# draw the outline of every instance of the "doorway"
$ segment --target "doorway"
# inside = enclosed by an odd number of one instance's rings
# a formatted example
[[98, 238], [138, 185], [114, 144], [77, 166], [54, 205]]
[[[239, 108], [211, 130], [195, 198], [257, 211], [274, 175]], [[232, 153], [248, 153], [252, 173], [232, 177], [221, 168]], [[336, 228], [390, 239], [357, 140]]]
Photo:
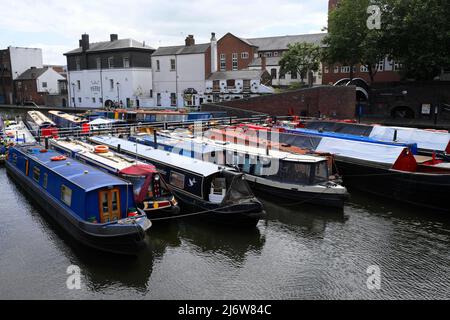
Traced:
[[106, 223], [116, 221], [120, 219], [120, 214], [121, 210], [120, 205], [120, 195], [118, 189], [114, 189], [110, 190], [101, 191], [99, 194], [100, 219], [101, 223]]

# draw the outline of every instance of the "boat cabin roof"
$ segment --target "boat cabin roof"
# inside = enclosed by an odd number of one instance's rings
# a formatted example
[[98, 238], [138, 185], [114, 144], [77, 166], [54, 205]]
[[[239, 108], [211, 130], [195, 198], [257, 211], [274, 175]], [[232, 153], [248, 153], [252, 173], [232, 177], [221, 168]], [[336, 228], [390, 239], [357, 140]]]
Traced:
[[88, 122], [88, 120], [84, 118], [83, 118], [79, 115], [75, 115], [66, 113], [61, 111], [51, 110], [53, 111], [48, 111], [50, 112], [48, 113], [53, 115], [64, 119], [75, 123], [81, 123]]
[[96, 143], [117, 147], [120, 143], [121, 149], [130, 152], [136, 153], [147, 158], [151, 161], [154, 159], [162, 163], [204, 176], [209, 176], [227, 169], [221, 166], [216, 165], [212, 163], [200, 160], [157, 149], [140, 143], [137, 143], [123, 139], [110, 136], [96, 136], [89, 138]]
[[95, 153], [95, 146], [87, 143], [76, 140], [72, 140], [68, 141], [63, 139], [59, 140], [52, 140], [51, 144], [57, 145], [63, 148], [84, 156], [97, 162], [119, 171], [134, 165], [139, 164], [145, 164], [140, 161], [136, 161], [136, 159], [113, 152], [101, 153]]
[[38, 111], [28, 111], [28, 115], [32, 118], [35, 123], [39, 125], [47, 124], [51, 125], [56, 126], [54, 122], [42, 113]]
[[84, 164], [76, 160], [70, 158], [60, 161], [52, 161], [51, 158], [56, 156], [60, 156], [61, 154], [53, 150], [49, 150], [43, 154], [39, 151], [43, 148], [38, 145], [17, 146], [15, 148], [44, 167], [56, 173], [62, 177], [68, 180], [87, 192], [105, 187], [123, 185], [129, 185], [129, 183], [121, 179], [90, 166]]

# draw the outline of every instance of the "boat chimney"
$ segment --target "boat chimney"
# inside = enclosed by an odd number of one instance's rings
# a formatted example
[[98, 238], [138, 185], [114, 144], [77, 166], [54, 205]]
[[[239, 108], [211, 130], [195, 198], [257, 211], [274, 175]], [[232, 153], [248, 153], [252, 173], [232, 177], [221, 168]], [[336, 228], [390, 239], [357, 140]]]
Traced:
[[49, 148], [49, 146], [48, 137], [45, 137], [45, 149], [48, 150]]
[[119, 143], [117, 147], [117, 152], [120, 153], [121, 153], [121, 146]]
[[396, 142], [398, 137], [398, 133], [396, 129], [394, 132], [394, 134], [393, 141]]
[[157, 141], [157, 133], [156, 129], [153, 131], [154, 135], [154, 148], [156, 149], [158, 148]]

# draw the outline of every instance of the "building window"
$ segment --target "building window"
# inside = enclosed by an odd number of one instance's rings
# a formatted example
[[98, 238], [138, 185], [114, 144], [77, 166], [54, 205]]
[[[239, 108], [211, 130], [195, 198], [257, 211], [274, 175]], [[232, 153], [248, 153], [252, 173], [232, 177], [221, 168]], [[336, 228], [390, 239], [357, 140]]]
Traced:
[[96, 67], [97, 69], [101, 69], [101, 58], [96, 58]]
[[150, 98], [153, 98], [153, 91], [154, 90], [150, 89], [150, 94], [149, 92]]
[[397, 62], [394, 62], [394, 71], [398, 71], [402, 70], [402, 64]]
[[229, 89], [234, 89], [235, 87], [235, 80], [231, 79], [226, 81], [227, 83], [228, 90]]
[[220, 71], [226, 71], [226, 55], [224, 54], [220, 54]]
[[112, 79], [110, 79], [110, 90], [114, 90], [114, 80]]
[[213, 91], [220, 91], [220, 80], [214, 80], [213, 83]]
[[171, 71], [175, 71], [176, 69], [176, 63], [175, 59], [170, 59], [170, 69]]
[[185, 175], [174, 171], [173, 170], [170, 174], [170, 177], [169, 184], [180, 189], [184, 189], [185, 179]]
[[76, 70], [81, 70], [81, 68], [80, 57], [76, 57], [75, 60], [76, 66]]
[[266, 55], [266, 57], [272, 57], [272, 52], [267, 52]]
[[157, 93], [157, 106], [161, 106], [161, 94], [159, 93]]
[[171, 106], [177, 106], [177, 98], [176, 93], [171, 93], [170, 98], [171, 102]]
[[297, 77], [297, 72], [295, 71], [293, 71], [289, 74], [291, 75], [291, 79], [297, 79], [298, 75]]
[[38, 167], [34, 167], [33, 172], [33, 180], [34, 180], [39, 183], [40, 177], [40, 168]]
[[278, 52], [277, 51], [273, 53], [273, 56], [277, 57], [278, 56]]
[[80, 103], [82, 102], [82, 98], [80, 96], [78, 99], [79, 104]]
[[129, 57], [124, 57], [123, 60], [123, 67], [126, 68], [130, 68], [130, 62]]
[[72, 190], [66, 186], [64, 185], [62, 185], [61, 188], [61, 199], [66, 205], [70, 207], [71, 206], [72, 194]]
[[326, 66], [324, 68], [324, 73], [329, 73], [329, 68], [330, 67]]
[[241, 54], [241, 58], [244, 59], [248, 59], [249, 57], [249, 53], [247, 52], [242, 52]]
[[263, 53], [259, 53], [259, 57], [262, 57], [263, 55]]
[[276, 68], [272, 68], [271, 71], [271, 75], [272, 79], [276, 79], [277, 77], [277, 70]]
[[342, 66], [341, 69], [341, 73], [350, 73], [350, 66]]
[[159, 73], [160, 69], [160, 60], [156, 60], [156, 71], [158, 71]]
[[42, 86], [43, 88], [47, 88], [47, 82], [42, 82]]
[[81, 89], [81, 81], [79, 80], [77, 80], [77, 88], [79, 92]]
[[250, 90], [251, 85], [251, 81], [248, 79], [244, 79], [243, 82], [243, 90], [247, 91]]
[[365, 65], [361, 65], [360, 68], [360, 72], [365, 72], [363, 73], [368, 72], [368, 67]]
[[99, 98], [99, 103], [103, 105], [103, 98]]
[[334, 69], [334, 73], [339, 73], [339, 66], [335, 66]]
[[114, 59], [113, 57], [109, 57], [108, 60], [108, 68], [114, 68]]
[[48, 175], [46, 172], [43, 176], [43, 186], [46, 190], [47, 189], [48, 183]]
[[384, 71], [384, 60], [381, 60], [377, 65], [377, 70], [380, 72]]
[[238, 55], [237, 53], [233, 53], [232, 56], [232, 70], [234, 71], [238, 70]]
[[96, 98], [94, 97], [93, 96], [92, 101], [95, 105], [96, 101]]

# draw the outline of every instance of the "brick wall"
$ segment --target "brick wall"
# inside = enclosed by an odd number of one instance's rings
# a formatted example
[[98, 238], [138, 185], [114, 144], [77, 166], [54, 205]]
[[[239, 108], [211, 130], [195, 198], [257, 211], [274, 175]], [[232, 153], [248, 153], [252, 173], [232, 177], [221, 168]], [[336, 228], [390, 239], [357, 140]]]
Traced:
[[[218, 41], [218, 71], [220, 71], [220, 55], [225, 53], [226, 63], [226, 71], [232, 71], [232, 53], [238, 53], [238, 70], [246, 69], [252, 61], [256, 52], [256, 48], [249, 45], [232, 34], [228, 33]], [[246, 52], [248, 53], [248, 58], [244, 59], [241, 58], [241, 53]]]
[[[295, 115], [314, 116], [322, 115], [344, 119], [347, 118], [354, 118], [355, 114], [356, 94], [354, 86], [346, 87], [321, 86], [321, 87], [308, 88], [276, 94], [225, 102], [219, 104], [227, 107], [245, 110], [251, 112], [264, 113], [277, 116], [285, 116], [289, 114], [290, 110], [293, 110]], [[208, 106], [209, 110], [214, 110], [212, 106]], [[202, 105], [202, 110], [205, 110]]]

